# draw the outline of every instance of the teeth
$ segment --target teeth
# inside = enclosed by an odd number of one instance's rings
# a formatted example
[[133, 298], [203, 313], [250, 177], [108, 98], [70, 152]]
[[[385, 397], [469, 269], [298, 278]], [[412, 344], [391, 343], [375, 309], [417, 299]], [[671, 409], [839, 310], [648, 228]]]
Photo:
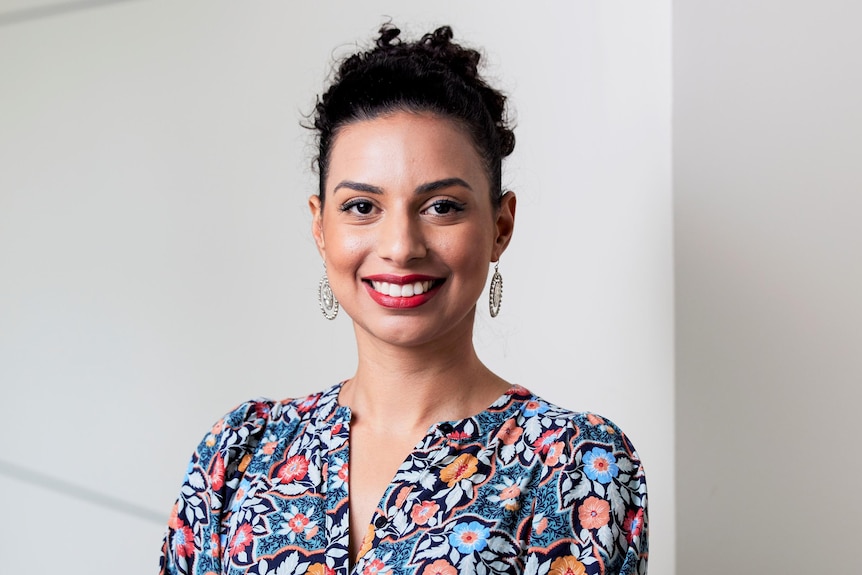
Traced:
[[419, 295], [428, 291], [432, 285], [432, 281], [422, 281], [404, 285], [392, 283], [376, 281], [372, 281], [371, 283], [374, 290], [380, 293], [388, 295], [391, 297], [410, 297], [415, 295]]

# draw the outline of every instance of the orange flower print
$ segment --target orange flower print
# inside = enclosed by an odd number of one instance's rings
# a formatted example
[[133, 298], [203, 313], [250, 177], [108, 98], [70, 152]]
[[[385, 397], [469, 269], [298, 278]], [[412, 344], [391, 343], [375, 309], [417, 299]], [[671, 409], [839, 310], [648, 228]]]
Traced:
[[604, 424], [605, 420], [598, 416], [594, 414], [590, 413], [587, 414], [587, 419], [589, 423], [595, 426], [596, 425]]
[[521, 436], [523, 432], [523, 429], [517, 425], [514, 419], [508, 419], [500, 429], [497, 435], [504, 444], [510, 445], [516, 442]]
[[548, 449], [548, 453], [546, 457], [545, 462], [548, 466], [555, 466], [558, 462], [561, 455], [563, 451], [564, 443], [562, 442], [554, 442]]
[[252, 454], [248, 453], [243, 456], [238, 466], [238, 470], [240, 473], [244, 473], [252, 458]]
[[326, 575], [326, 565], [323, 563], [314, 563], [309, 566], [306, 571], [306, 575]]
[[395, 505], [400, 508], [404, 503], [406, 499], [413, 489], [412, 485], [407, 485], [400, 489], [396, 498]]
[[520, 488], [516, 485], [512, 485], [505, 488], [500, 491], [499, 498], [502, 500], [517, 498], [521, 492]]
[[536, 524], [535, 529], [536, 535], [540, 535], [547, 529], [548, 525], [548, 520], [546, 517], [542, 517]]
[[309, 465], [307, 459], [301, 455], [295, 455], [287, 460], [284, 466], [278, 471], [278, 476], [283, 482], [288, 483], [298, 479], [300, 480], [306, 477]]
[[550, 572], [549, 570], [548, 575], [585, 575], [586, 571], [583, 564], [572, 556], [564, 556], [556, 559], [552, 562]]
[[262, 450], [265, 454], [270, 455], [274, 452], [275, 448], [278, 444], [278, 442], [274, 441], [270, 442], [266, 442], [262, 448]]
[[587, 498], [579, 508], [578, 512], [581, 525], [587, 529], [598, 529], [608, 524], [610, 506], [608, 502], [597, 497], [592, 496]]
[[337, 474], [339, 478], [343, 481], [347, 481], [349, 474], [349, 465], [345, 462], [339, 469]]
[[458, 575], [455, 567], [443, 559], [439, 559], [428, 565], [422, 570], [422, 575]]
[[374, 537], [374, 525], [369, 524], [356, 558], [358, 562], [359, 558], [360, 559], [371, 549]]
[[411, 519], [418, 525], [424, 525], [436, 514], [440, 507], [438, 504], [430, 501], [425, 501], [425, 502], [414, 504], [411, 511]]
[[440, 478], [450, 487], [455, 486], [460, 480], [468, 478], [475, 474], [477, 470], [478, 459], [473, 455], [465, 453], [461, 455], [454, 461], [443, 469], [440, 474]]

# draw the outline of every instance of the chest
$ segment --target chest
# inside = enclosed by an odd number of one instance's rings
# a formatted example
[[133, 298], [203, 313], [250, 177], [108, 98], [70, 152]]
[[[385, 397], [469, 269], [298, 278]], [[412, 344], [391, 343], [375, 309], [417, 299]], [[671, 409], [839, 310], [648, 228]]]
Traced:
[[286, 572], [308, 572], [314, 575], [347, 575], [353, 565], [353, 572], [419, 573], [435, 561], [486, 563], [488, 573], [507, 573], [518, 553], [518, 528], [523, 525], [531, 507], [513, 499], [500, 499], [501, 486], [524, 485], [530, 481], [530, 470], [517, 465], [502, 469], [497, 465], [495, 448], [478, 442], [450, 443], [443, 437], [428, 436], [415, 448], [392, 449], [366, 441], [351, 441], [347, 425], [335, 425], [326, 430], [312, 429], [272, 449], [258, 449], [224, 518], [221, 531], [224, 573], [262, 573], [261, 560], [268, 569], [285, 565], [293, 566]]

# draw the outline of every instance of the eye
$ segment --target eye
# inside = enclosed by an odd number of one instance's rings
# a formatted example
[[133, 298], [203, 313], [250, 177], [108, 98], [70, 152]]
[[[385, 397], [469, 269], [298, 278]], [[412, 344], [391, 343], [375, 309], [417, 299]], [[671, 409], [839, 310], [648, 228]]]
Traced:
[[340, 210], [343, 212], [352, 212], [358, 215], [370, 215], [374, 209], [374, 205], [369, 201], [362, 199], [355, 199], [347, 202], [340, 206]]
[[433, 202], [425, 211], [432, 215], [441, 216], [452, 214], [454, 212], [460, 212], [464, 210], [464, 205], [452, 200], [445, 199], [441, 199]]

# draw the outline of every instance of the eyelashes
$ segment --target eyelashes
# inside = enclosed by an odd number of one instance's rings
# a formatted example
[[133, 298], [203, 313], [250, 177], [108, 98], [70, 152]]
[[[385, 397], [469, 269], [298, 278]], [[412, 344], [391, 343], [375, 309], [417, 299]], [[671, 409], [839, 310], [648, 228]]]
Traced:
[[[467, 204], [450, 199], [439, 199], [434, 201], [428, 206], [422, 209], [420, 213], [440, 217], [456, 214], [465, 210]], [[367, 199], [357, 198], [347, 201], [339, 206], [339, 211], [343, 213], [347, 213], [351, 212], [358, 216], [371, 216], [377, 208], [373, 202]]]
[[373, 203], [367, 200], [361, 199], [355, 199], [346, 202], [339, 207], [340, 212], [348, 212], [352, 211], [359, 215], [365, 216], [371, 214], [374, 208]]
[[446, 215], [452, 212], [463, 212], [466, 206], [462, 203], [447, 199], [435, 200], [428, 208], [422, 211], [427, 212], [431, 211], [436, 215], [441, 216]]

